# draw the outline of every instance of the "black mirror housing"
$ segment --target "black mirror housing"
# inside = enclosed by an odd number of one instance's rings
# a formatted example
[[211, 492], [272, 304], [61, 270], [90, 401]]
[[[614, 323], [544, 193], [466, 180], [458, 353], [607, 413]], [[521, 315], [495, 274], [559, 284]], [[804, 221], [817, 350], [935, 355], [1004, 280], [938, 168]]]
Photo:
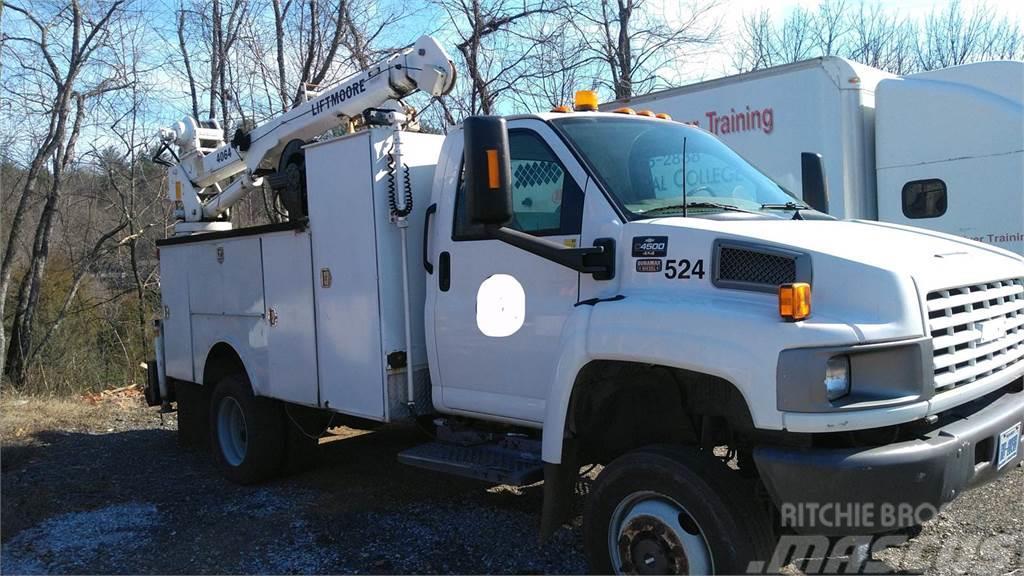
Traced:
[[819, 153], [805, 152], [801, 154], [802, 184], [802, 191], [803, 201], [815, 210], [827, 214], [829, 210], [828, 187], [822, 157]]
[[468, 211], [472, 223], [488, 226], [503, 226], [512, 220], [511, 173], [509, 151], [508, 134], [504, 118], [493, 116], [473, 116], [466, 119], [463, 124], [464, 144], [464, 181], [466, 186]]

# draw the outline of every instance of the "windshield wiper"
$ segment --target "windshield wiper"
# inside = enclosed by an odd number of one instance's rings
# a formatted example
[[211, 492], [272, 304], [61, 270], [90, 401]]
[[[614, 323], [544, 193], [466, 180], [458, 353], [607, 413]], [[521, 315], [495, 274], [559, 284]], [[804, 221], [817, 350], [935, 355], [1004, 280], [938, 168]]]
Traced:
[[766, 210], [790, 210], [794, 211], [793, 220], [804, 220], [800, 213], [801, 210], [811, 210], [810, 206], [790, 201], [785, 203], [765, 203], [761, 205], [761, 209]]
[[729, 211], [733, 211], [753, 214], [757, 214], [757, 212], [749, 210], [732, 205], [721, 203], [701, 201], [703, 202], [690, 202], [683, 204], [666, 206], [655, 208], [639, 213], [645, 215], [667, 212], [683, 211], [685, 216], [685, 208], [715, 208]]
[[791, 210], [806, 210], [811, 208], [805, 204], [801, 204], [794, 202], [787, 202], [785, 203], [765, 203], [761, 205], [761, 209]]

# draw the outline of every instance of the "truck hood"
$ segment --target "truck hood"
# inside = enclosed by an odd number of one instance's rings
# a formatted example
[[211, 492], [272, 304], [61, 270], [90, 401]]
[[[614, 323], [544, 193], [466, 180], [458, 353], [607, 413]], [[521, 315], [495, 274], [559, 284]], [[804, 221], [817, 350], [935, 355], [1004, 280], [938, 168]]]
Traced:
[[[673, 217], [629, 222], [627, 229], [631, 240], [648, 236], [665, 236], [667, 243], [666, 258], [707, 259], [709, 271], [715, 270], [715, 241], [733, 241], [748, 245], [802, 252], [810, 255], [810, 277], [814, 294], [814, 312], [802, 328], [845, 326], [853, 331], [860, 342], [873, 342], [930, 335], [925, 301], [929, 292], [1007, 280], [1024, 278], [1024, 259], [1005, 250], [937, 232], [876, 222], [829, 220], [797, 220], [753, 217], [745, 214], [728, 214], [718, 218]], [[674, 290], [709, 290], [708, 294], [732, 298], [764, 298], [766, 292], [747, 292], [747, 297], [726, 287], [716, 286], [713, 273], [703, 282], [655, 284], [664, 275], [635, 273], [630, 266], [627, 278], [635, 287]]]
[[999, 279], [1024, 277], [1024, 258], [1003, 249], [962, 238], [929, 230], [878, 222], [854, 220], [811, 220], [801, 221], [770, 219], [711, 220], [673, 217], [651, 220], [652, 224], [707, 229], [719, 233], [722, 237], [770, 244], [802, 250], [814, 255], [825, 255], [879, 269], [910, 274], [923, 291], [967, 285]]

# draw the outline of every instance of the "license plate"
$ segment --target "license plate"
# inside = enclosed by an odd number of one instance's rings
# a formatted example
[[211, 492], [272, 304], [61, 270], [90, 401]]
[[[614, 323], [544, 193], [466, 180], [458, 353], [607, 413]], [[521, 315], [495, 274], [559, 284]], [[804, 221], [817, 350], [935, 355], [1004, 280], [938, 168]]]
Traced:
[[997, 470], [1001, 468], [1013, 460], [1017, 457], [1020, 444], [1021, 434], [1021, 423], [1017, 423], [1012, 427], [1002, 432], [999, 437], [999, 447], [997, 461]]

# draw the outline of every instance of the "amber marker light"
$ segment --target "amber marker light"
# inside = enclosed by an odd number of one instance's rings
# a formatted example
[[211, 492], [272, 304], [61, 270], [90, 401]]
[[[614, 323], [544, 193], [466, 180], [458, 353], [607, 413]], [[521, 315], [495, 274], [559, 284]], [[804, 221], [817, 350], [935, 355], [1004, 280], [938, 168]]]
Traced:
[[791, 321], [798, 321], [808, 318], [811, 312], [811, 286], [807, 283], [792, 283], [780, 285], [778, 290], [779, 300], [779, 314], [785, 319]]
[[586, 90], [579, 90], [581, 91], [576, 91], [574, 105], [576, 111], [596, 111], [598, 108], [598, 97], [596, 91]]
[[490, 189], [496, 189], [500, 188], [500, 180], [498, 156], [498, 151], [495, 149], [486, 149], [488, 172], [488, 183]]

